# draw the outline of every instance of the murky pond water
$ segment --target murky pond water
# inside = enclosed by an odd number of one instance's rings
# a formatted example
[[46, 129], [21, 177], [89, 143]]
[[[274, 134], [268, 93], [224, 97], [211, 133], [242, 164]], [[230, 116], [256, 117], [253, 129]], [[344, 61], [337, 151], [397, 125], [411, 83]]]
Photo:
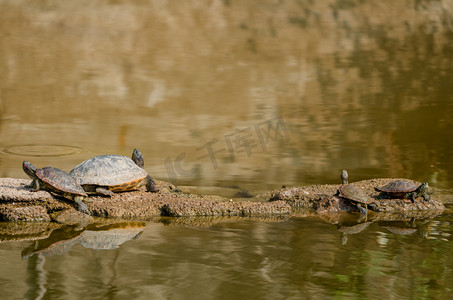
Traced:
[[[340, 169], [347, 168], [352, 181], [377, 177], [408, 177], [444, 190], [448, 201], [452, 198], [453, 174], [453, 4], [449, 1], [272, 1], [81, 1], [73, 2], [49, 1], [0, 1], [0, 176], [26, 178], [20, 167], [25, 158], [40, 167], [49, 165], [67, 170], [93, 155], [108, 153], [130, 155], [135, 147], [142, 151], [151, 176], [189, 187], [193, 191], [227, 196], [252, 195], [282, 186], [337, 182]], [[432, 297], [447, 298], [452, 295], [451, 226], [453, 219], [448, 211], [428, 225], [433, 235], [397, 235], [373, 223], [342, 246], [337, 227], [315, 219], [293, 219], [282, 222], [240, 221], [196, 228], [149, 223], [140, 238], [125, 243], [117, 249], [100, 251], [75, 243], [65, 254], [47, 257], [38, 253], [23, 261], [20, 255], [30, 241], [1, 243], [2, 263], [1, 288], [11, 298], [65, 296], [155, 297], [229, 298], [233, 296], [268, 298], [376, 297], [382, 293], [391, 298], [415, 298]]]
[[0, 243], [2, 259], [1, 290], [6, 299], [38, 298], [53, 299], [106, 299], [210, 299], [324, 299], [332, 297], [362, 299], [409, 299], [428, 298], [445, 299], [453, 295], [452, 216], [451, 211], [433, 221], [403, 230], [401, 224], [381, 223], [368, 224], [361, 229], [345, 231], [346, 226], [335, 226], [314, 218], [294, 218], [287, 220], [229, 220], [207, 219], [167, 221], [163, 223], [134, 224], [130, 226], [94, 227], [81, 232], [69, 227], [57, 228], [47, 238], [37, 241]]

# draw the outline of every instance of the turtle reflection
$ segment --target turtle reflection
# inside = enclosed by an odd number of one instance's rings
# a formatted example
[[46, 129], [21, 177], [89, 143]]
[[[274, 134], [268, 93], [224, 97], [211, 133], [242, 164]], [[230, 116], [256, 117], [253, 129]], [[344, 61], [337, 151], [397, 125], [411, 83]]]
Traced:
[[348, 239], [348, 235], [358, 234], [359, 233], [365, 230], [369, 225], [373, 223], [374, 222], [367, 222], [363, 223], [344, 225], [338, 228], [338, 231], [342, 233], [341, 239], [342, 241], [342, 245], [346, 245]]
[[134, 223], [132, 226], [129, 222], [126, 227], [114, 227], [110, 226], [98, 228], [97, 230], [85, 230], [81, 235], [81, 239], [77, 242], [86, 248], [98, 250], [106, 250], [115, 249], [119, 247], [126, 242], [130, 240], [135, 240], [139, 238], [143, 231], [145, 227], [145, 223]]
[[22, 251], [22, 257], [26, 259], [36, 254], [48, 257], [56, 255], [62, 255], [68, 252], [75, 244], [79, 244], [87, 248], [98, 250], [103, 250], [116, 249], [129, 240], [137, 239], [141, 234], [145, 227], [145, 223], [141, 222], [124, 222], [112, 224], [91, 224], [87, 226], [85, 230], [79, 230], [72, 226], [64, 226], [54, 230], [47, 239], [35, 241], [28, 247]]
[[[377, 221], [377, 223], [380, 227], [393, 234], [398, 235], [404, 236], [411, 235], [415, 233], [422, 238], [427, 238], [429, 233], [429, 219], [421, 220], [416, 220], [414, 219], [409, 221]], [[347, 245], [348, 237], [351, 235], [357, 234], [362, 232], [368, 228], [374, 222], [370, 221], [366, 222], [354, 222], [345, 218], [338, 226], [338, 230], [341, 234], [342, 245]]]
[[392, 233], [398, 235], [403, 235], [401, 236], [410, 235], [416, 233], [423, 238], [427, 238], [429, 231], [428, 225], [430, 220], [419, 220], [417, 221], [413, 220], [411, 221], [381, 221], [377, 223], [383, 228]]

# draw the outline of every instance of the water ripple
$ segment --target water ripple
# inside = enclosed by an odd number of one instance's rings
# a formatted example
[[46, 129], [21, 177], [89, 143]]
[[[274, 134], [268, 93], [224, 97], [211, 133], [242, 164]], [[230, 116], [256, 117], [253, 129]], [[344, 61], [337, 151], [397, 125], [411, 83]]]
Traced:
[[74, 155], [79, 153], [83, 150], [80, 148], [75, 146], [63, 145], [34, 145], [28, 144], [30, 145], [17, 145], [7, 146], [0, 149], [1, 153], [12, 155], [26, 156], [41, 157], [58, 157]]

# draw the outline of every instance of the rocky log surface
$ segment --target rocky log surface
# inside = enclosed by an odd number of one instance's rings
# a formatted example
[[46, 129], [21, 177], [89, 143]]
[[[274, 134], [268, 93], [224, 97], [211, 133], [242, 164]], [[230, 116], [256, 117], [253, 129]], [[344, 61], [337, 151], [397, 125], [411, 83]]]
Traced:
[[[201, 195], [180, 192], [174, 185], [161, 181], [157, 181], [160, 191], [155, 193], [138, 191], [119, 193], [112, 197], [90, 196], [86, 202], [89, 209], [89, 216], [76, 211], [74, 204], [70, 201], [45, 191], [32, 192], [26, 186], [31, 180], [22, 179], [0, 178], [0, 221], [28, 221], [47, 222], [52, 220], [64, 224], [81, 224], [90, 223], [93, 217], [112, 218], [134, 220], [149, 220], [155, 217], [193, 217], [197, 216], [212, 217], [257, 217], [293, 215], [300, 215], [302, 210], [304, 215], [319, 215], [324, 218], [330, 218], [342, 213], [352, 213], [360, 216], [356, 207], [347, 200], [335, 195], [339, 185], [318, 185], [283, 188], [251, 198], [250, 201], [235, 201], [217, 196]], [[373, 188], [377, 186], [382, 186], [396, 179], [372, 179], [353, 183], [375, 199], [377, 212], [369, 210], [368, 218], [393, 219], [427, 218], [440, 214], [445, 208], [441, 201], [436, 200], [436, 194], [431, 192], [431, 200], [425, 201], [422, 197], [416, 198], [414, 203], [408, 199], [377, 199], [378, 194]]]

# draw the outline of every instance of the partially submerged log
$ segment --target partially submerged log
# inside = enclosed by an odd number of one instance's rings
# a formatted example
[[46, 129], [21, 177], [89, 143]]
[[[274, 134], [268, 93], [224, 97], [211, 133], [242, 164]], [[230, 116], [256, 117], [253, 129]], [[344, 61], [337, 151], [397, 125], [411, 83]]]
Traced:
[[[339, 185], [315, 185], [302, 187], [282, 188], [260, 196], [256, 197], [255, 201], [234, 201], [217, 196], [201, 195], [180, 192], [171, 184], [161, 181], [156, 181], [160, 191], [156, 193], [137, 191], [116, 194], [112, 197], [91, 196], [87, 200], [89, 215], [87, 220], [81, 213], [76, 214], [75, 203], [44, 191], [33, 192], [26, 186], [31, 180], [4, 178], [0, 178], [0, 221], [47, 221], [52, 220], [65, 224], [82, 225], [92, 222], [91, 217], [114, 218], [133, 220], [149, 220], [160, 216], [183, 217], [203, 216], [226, 217], [236, 216], [243, 217], [290, 215], [300, 215], [301, 209], [304, 215], [320, 215], [326, 218], [335, 219], [337, 214], [341, 214], [345, 212], [358, 212], [357, 207], [348, 200], [335, 195]], [[408, 199], [377, 199], [378, 194], [373, 188], [384, 185], [395, 179], [371, 179], [352, 183], [375, 199], [375, 207], [378, 212], [369, 211], [368, 218], [375, 220], [392, 220], [416, 218], [427, 218], [437, 215], [442, 212], [445, 208], [441, 202], [436, 200], [436, 194], [432, 195], [430, 200], [426, 201], [421, 197], [415, 199], [414, 203]], [[62, 211], [67, 211], [63, 216], [55, 214]]]
[[[155, 217], [162, 216], [252, 216], [283, 215], [291, 213], [291, 207], [283, 201], [270, 203], [263, 203], [248, 201], [239, 202], [217, 196], [188, 194], [179, 192], [173, 185], [162, 181], [156, 181], [160, 191], [156, 193], [137, 191], [118, 193], [111, 197], [105, 197], [93, 196], [88, 198], [86, 202], [90, 216], [109, 218], [117, 218], [133, 220], [148, 220]], [[33, 192], [26, 186], [31, 180], [4, 178], [0, 180], [0, 221], [50, 221], [49, 213], [54, 221], [58, 221], [54, 213], [59, 211], [74, 210], [76, 205], [71, 201], [44, 191]]]
[[165, 204], [162, 208], [163, 215], [176, 217], [187, 216], [240, 216], [244, 217], [259, 216], [278, 215], [291, 214], [291, 207], [283, 201], [269, 202], [261, 202], [243, 201], [239, 202], [231, 201], [223, 202], [205, 201], [201, 201], [190, 199], [186, 199], [183, 201], [178, 201]]
[[13, 205], [0, 205], [0, 214], [2, 221], [11, 221], [15, 222], [19, 221], [30, 222], [48, 222], [51, 220], [47, 211], [44, 207], [38, 205], [26, 206], [20, 206], [16, 207]]
[[418, 234], [423, 237], [427, 237], [429, 220], [442, 213], [445, 207], [438, 199], [438, 192], [431, 194], [431, 199], [427, 201], [420, 197], [413, 203], [408, 199], [377, 199], [376, 186], [382, 186], [395, 179], [374, 179], [352, 183], [375, 199], [376, 208], [381, 212], [369, 211], [367, 216], [360, 214], [357, 208], [347, 200], [337, 196], [336, 191], [340, 185], [316, 185], [301, 187], [283, 188], [255, 197], [254, 201], [233, 201], [217, 196], [199, 195], [179, 192], [174, 186], [165, 182], [157, 181], [160, 192], [156, 193], [137, 191], [115, 194], [112, 198], [93, 196], [88, 199], [89, 214], [84, 214], [76, 210], [75, 203], [44, 191], [33, 192], [25, 187], [31, 180], [2, 178], [0, 182], [0, 220], [11, 222], [0, 222], [0, 242], [34, 240], [33, 244], [23, 250], [22, 256], [27, 258], [37, 253], [47, 256], [63, 254], [76, 244], [98, 249], [112, 249], [139, 235], [146, 223], [135, 222], [141, 220], [160, 222], [177, 226], [210, 226], [217, 223], [236, 221], [244, 217], [263, 222], [282, 222], [293, 216], [302, 217], [317, 215], [324, 221], [336, 226], [344, 245], [353, 235], [364, 231], [373, 223], [377, 224], [388, 231], [397, 234]]

